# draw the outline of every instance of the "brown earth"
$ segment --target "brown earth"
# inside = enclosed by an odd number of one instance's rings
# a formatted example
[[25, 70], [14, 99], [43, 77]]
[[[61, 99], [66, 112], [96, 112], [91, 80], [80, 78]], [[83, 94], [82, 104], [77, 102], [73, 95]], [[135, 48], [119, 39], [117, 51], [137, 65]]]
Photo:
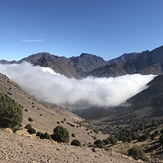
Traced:
[[18, 135], [18, 134], [11, 133], [7, 133], [4, 131], [0, 130], [0, 153], [1, 163], [68, 163], [66, 162], [73, 163], [132, 163], [137, 162], [129, 158], [125, 158], [119, 154], [114, 153], [100, 149], [91, 150], [93, 148], [72, 146], [70, 145], [57, 143], [51, 140], [41, 140], [31, 136]]

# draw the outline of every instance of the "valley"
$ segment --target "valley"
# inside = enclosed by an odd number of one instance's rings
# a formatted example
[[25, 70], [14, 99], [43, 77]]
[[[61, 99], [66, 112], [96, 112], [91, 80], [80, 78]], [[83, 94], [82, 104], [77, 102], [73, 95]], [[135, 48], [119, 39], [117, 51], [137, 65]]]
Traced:
[[[19, 157], [27, 161], [50, 162], [66, 162], [73, 157], [75, 162], [105, 162], [105, 160], [110, 160], [110, 162], [134, 162], [143, 161], [161, 163], [163, 159], [162, 141], [163, 133], [163, 77], [162, 73], [163, 53], [163, 48], [162, 46], [151, 51], [145, 51], [141, 53], [132, 53], [123, 55], [110, 61], [106, 61], [100, 57], [91, 54], [83, 53], [77, 57], [72, 57], [68, 58], [55, 56], [48, 53], [41, 53], [35, 54], [18, 61], [10, 61], [0, 60], [1, 65], [19, 65], [26, 61], [33, 65], [39, 73], [41, 67], [50, 68], [44, 72], [54, 76], [54, 80], [62, 79], [67, 87], [62, 87], [70, 91], [62, 94], [62, 99], [64, 94], [70, 97], [72, 92], [74, 100], [80, 93], [85, 95], [89, 102], [92, 97], [85, 94], [86, 90], [81, 84], [77, 85], [78, 81], [83, 82], [89, 89], [92, 84], [84, 83], [84, 79], [88, 82], [96, 84], [94, 81], [96, 79], [97, 83], [113, 77], [112, 80], [125, 75], [134, 74], [147, 75], [152, 74], [156, 76], [152, 78], [138, 92], [122, 103], [115, 106], [111, 105], [97, 105], [95, 100], [95, 104], [85, 103], [84, 99], [79, 100], [79, 103], [75, 102], [72, 109], [67, 109], [66, 105], [59, 105], [55, 102], [50, 102], [45, 95], [41, 98], [41, 93], [33, 94], [32, 89], [36, 89], [36, 93], [41, 87], [36, 88], [40, 83], [30, 83], [34, 85], [31, 90], [24, 89], [21, 85], [12, 80], [4, 74], [0, 74], [0, 92], [4, 93], [23, 107], [23, 119], [20, 128], [14, 133], [4, 129], [0, 129], [0, 137], [6, 141], [0, 143], [4, 145], [1, 151], [3, 161], [8, 158], [8, 162], [15, 162]], [[52, 137], [55, 127], [61, 126], [67, 129], [69, 133], [69, 144], [57, 143], [55, 140], [38, 137], [37, 133], [46, 133]], [[50, 87], [42, 90], [48, 91], [53, 88], [54, 89], [47, 93], [51, 94], [55, 90], [59, 96], [62, 91], [57, 84], [58, 88]], [[108, 85], [97, 89], [101, 94], [100, 98], [103, 100], [107, 95], [104, 91]], [[77, 147], [71, 146], [71, 142], [75, 139], [79, 140], [82, 147]], [[133, 156], [130, 152], [131, 149], [140, 150], [141, 156]], [[16, 141], [15, 146], [17, 150], [13, 152], [10, 151], [8, 144], [10, 144], [12, 151], [14, 147], [10, 143], [10, 139]], [[30, 134], [26, 128], [27, 125], [36, 130], [36, 134]], [[47, 78], [49, 81], [40, 76], [44, 83], [48, 84], [52, 82], [53, 78]], [[38, 153], [39, 146], [43, 146], [48, 151], [45, 155], [41, 149]], [[18, 155], [23, 148], [23, 153], [28, 153], [24, 158]], [[56, 152], [55, 158], [52, 153], [53, 148]], [[23, 84], [30, 86], [26, 79]], [[70, 81], [73, 83], [75, 88], [70, 87]], [[30, 152], [30, 146], [27, 144], [31, 144], [33, 153]], [[35, 155], [38, 160], [30, 159]], [[126, 95], [131, 91], [126, 88]], [[14, 74], [19, 78], [22, 74]], [[70, 100], [65, 102], [71, 106]], [[136, 80], [137, 85], [140, 85], [139, 80]], [[123, 91], [117, 89], [120, 95]], [[48, 96], [52, 99], [58, 96]], [[6, 155], [11, 152], [11, 158]], [[90, 92], [96, 93], [93, 88]], [[73, 92], [78, 87], [79, 91]], [[44, 155], [43, 159], [38, 155]], [[131, 88], [136, 86], [131, 84]], [[128, 88], [130, 83], [128, 81]], [[122, 85], [122, 82], [118, 82]]]

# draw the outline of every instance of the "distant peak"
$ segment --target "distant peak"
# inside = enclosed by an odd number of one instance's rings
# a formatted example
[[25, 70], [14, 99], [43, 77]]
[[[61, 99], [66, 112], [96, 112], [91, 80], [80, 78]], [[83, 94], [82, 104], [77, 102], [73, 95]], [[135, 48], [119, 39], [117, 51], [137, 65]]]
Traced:
[[95, 56], [95, 55], [87, 53], [81, 53], [80, 57], [91, 56]]

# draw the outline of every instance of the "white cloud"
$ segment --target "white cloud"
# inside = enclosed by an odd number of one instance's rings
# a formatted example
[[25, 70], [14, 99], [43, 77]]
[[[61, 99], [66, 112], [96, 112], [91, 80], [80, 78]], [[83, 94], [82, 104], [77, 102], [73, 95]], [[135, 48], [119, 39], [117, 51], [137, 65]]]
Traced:
[[138, 74], [121, 76], [122, 77], [110, 78], [98, 78], [88, 77], [82, 80], [70, 79], [62, 75], [55, 73], [52, 69], [38, 66], [33, 67], [31, 64], [25, 62], [18, 65], [17, 64], [9, 65], [0, 65], [0, 72], [7, 75], [9, 78], [17, 83], [24, 89], [32, 95], [34, 95], [46, 101], [61, 105], [69, 104], [70, 105], [79, 104], [80, 102], [84, 102], [89, 105], [110, 106], [116, 106], [122, 103], [129, 98], [146, 88], [146, 84], [150, 81], [156, 76], [152, 75], [142, 75]]
[[39, 42], [43, 42], [45, 40], [41, 39], [23, 39], [25, 40], [21, 40], [21, 42], [34, 43]]

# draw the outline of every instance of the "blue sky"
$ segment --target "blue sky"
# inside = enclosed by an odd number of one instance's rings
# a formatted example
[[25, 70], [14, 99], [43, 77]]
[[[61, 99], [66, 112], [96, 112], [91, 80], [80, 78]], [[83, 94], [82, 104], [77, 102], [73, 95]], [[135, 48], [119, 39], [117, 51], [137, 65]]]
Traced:
[[0, 0], [0, 59], [14, 60], [13, 59], [18, 60], [22, 58], [38, 52], [48, 52], [55, 55], [69, 57], [74, 56], [78, 56], [83, 52], [97, 55], [102, 57], [107, 60], [117, 57], [125, 53], [136, 52], [140, 52], [144, 50], [151, 50], [162, 45], [163, 45], [163, 9], [162, 11], [163, 4], [163, 0]]

